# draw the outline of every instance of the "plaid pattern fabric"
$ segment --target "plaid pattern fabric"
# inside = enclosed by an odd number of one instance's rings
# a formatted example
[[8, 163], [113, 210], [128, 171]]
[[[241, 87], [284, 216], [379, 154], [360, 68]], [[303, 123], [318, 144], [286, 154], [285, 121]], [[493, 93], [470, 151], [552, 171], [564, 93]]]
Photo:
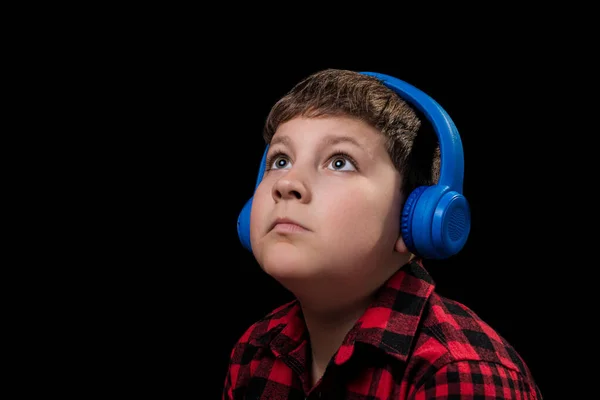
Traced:
[[313, 388], [310, 384], [310, 353], [307, 333], [298, 302], [293, 301], [278, 308], [250, 327], [233, 347], [222, 399], [270, 399], [339, 399], [362, 400], [409, 399], [543, 399], [527, 366], [512, 346], [466, 306], [435, 294], [434, 283], [420, 261], [414, 261], [399, 270], [379, 291], [376, 299], [357, 322], [333, 357], [322, 378]]

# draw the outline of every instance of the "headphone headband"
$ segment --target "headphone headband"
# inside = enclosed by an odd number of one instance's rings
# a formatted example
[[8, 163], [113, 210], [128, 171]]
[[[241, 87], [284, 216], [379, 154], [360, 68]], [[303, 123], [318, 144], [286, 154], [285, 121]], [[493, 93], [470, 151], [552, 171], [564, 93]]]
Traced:
[[395, 92], [402, 98], [421, 111], [431, 123], [439, 141], [441, 158], [440, 175], [438, 185], [444, 185], [457, 192], [462, 193], [463, 188], [464, 164], [464, 158], [462, 142], [457, 129], [451, 118], [447, 113], [436, 101], [419, 89], [409, 84], [394, 77], [379, 73], [369, 72], [361, 72], [361, 74], [372, 76], [381, 80], [383, 84]]

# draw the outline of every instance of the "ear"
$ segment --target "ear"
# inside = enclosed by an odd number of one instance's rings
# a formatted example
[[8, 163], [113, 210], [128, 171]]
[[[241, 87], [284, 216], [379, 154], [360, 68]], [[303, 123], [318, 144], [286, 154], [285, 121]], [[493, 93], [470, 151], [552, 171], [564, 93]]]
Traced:
[[395, 244], [394, 249], [397, 252], [401, 254], [409, 254], [410, 252], [403, 239], [401, 235], [400, 234]]

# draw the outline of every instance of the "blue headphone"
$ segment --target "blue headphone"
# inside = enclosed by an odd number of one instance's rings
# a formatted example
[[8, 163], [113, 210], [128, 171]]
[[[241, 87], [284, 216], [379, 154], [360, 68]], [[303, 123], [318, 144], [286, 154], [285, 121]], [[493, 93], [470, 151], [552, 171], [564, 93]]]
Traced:
[[[462, 144], [458, 131], [450, 117], [440, 105], [425, 93], [413, 86], [396, 78], [379, 73], [369, 72], [361, 72], [380, 79], [382, 83], [395, 92], [402, 98], [420, 110], [432, 124], [439, 141], [441, 156], [441, 166], [439, 182], [435, 185], [418, 187], [409, 194], [403, 207], [401, 221], [401, 230], [404, 241], [410, 251], [424, 258], [435, 259], [447, 258], [459, 252], [465, 244], [470, 232], [470, 207], [463, 193], [464, 160]], [[250, 240], [250, 217], [253, 197], [246, 202], [238, 218], [237, 228], [240, 241], [247, 250], [252, 251]], [[267, 147], [263, 154], [256, 183], [255, 190], [261, 182], [266, 166]]]

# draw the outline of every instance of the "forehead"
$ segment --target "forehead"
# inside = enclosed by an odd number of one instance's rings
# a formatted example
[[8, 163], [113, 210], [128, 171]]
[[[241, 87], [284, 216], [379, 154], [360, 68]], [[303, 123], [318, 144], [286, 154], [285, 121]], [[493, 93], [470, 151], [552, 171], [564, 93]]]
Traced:
[[384, 148], [384, 137], [377, 129], [362, 121], [355, 118], [340, 116], [326, 116], [328, 117], [310, 118], [298, 117], [284, 123], [279, 126], [274, 135], [271, 141], [271, 146], [282, 145], [290, 147], [302, 145], [334, 145], [340, 143], [344, 143], [364, 150], [370, 153], [374, 154], [378, 148]]

